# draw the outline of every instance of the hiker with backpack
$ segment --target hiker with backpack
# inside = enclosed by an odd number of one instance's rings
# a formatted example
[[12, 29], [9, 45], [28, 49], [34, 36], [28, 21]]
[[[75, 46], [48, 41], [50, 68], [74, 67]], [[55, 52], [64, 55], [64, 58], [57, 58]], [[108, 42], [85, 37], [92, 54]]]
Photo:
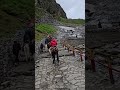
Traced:
[[49, 51], [50, 54], [50, 43], [52, 39], [52, 38], [49, 34], [45, 40], [45, 45], [46, 47]]
[[43, 51], [44, 46], [42, 42], [40, 45], [40, 52], [44, 52]]
[[53, 64], [55, 64], [55, 56], [57, 56], [57, 60], [59, 64], [59, 61], [58, 51], [57, 44], [57, 40], [54, 38], [53, 37], [50, 43], [50, 49], [53, 60]]

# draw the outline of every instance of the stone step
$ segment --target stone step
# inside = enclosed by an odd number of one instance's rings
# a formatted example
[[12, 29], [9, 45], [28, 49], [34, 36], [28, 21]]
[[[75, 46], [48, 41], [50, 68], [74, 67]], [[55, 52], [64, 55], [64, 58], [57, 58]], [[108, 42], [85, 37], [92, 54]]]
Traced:
[[71, 90], [68, 88], [55, 88], [55, 90]]
[[[72, 56], [74, 54], [67, 53], [69, 54], [59, 55], [59, 57], [69, 56]], [[51, 56], [41, 56], [41, 58], [51, 58]]]

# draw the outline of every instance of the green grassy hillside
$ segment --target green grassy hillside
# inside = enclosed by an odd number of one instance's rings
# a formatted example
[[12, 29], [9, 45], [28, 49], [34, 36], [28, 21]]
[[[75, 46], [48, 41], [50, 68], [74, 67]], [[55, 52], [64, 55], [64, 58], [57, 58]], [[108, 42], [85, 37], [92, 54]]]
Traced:
[[34, 0], [28, 0], [30, 1], [26, 0], [0, 0], [0, 37], [3, 37], [12, 36], [12, 33], [13, 35], [16, 31], [17, 30], [21, 28], [27, 21], [33, 17], [34, 17], [34, 7], [33, 9], [34, 5]]
[[0, 10], [0, 39], [2, 37], [6, 37], [11, 35], [16, 32], [17, 29], [21, 27], [19, 26], [22, 26], [22, 23], [17, 19], [13, 16], [9, 15], [6, 13]]
[[14, 16], [18, 18], [20, 18], [24, 20], [31, 18], [34, 14], [33, 11], [34, 13], [34, 7], [33, 9], [34, 5], [34, 0], [1, 0], [0, 3], [0, 9], [8, 14], [12, 16]]
[[85, 20], [81, 19], [69, 19], [61, 18], [61, 17], [57, 19], [62, 23], [66, 25], [70, 24], [75, 25], [84, 25], [85, 24]]
[[45, 13], [49, 13], [42, 8], [36, 7], [35, 10], [35, 18], [38, 19], [45, 15]]
[[55, 33], [56, 32], [56, 28], [52, 25], [48, 24], [36, 24], [35, 27], [36, 31], [35, 29], [35, 38], [37, 41], [42, 39], [44, 37], [48, 35], [48, 34], [52, 34], [51, 35]]

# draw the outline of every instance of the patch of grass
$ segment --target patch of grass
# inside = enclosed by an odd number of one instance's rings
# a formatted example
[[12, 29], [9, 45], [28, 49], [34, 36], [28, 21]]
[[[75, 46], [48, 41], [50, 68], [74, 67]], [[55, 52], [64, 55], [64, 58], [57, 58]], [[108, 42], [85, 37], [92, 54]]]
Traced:
[[85, 20], [83, 19], [67, 19], [60, 17], [58, 20], [62, 23], [66, 25], [72, 24], [75, 25], [84, 25], [85, 24]]
[[42, 37], [43, 39], [46, 35], [42, 33], [40, 33], [37, 31], [35, 31], [35, 40], [38, 41], [42, 40]]
[[41, 39], [45, 37], [49, 34], [51, 34], [51, 35], [55, 33], [56, 32], [56, 28], [52, 25], [48, 24], [36, 24], [35, 27], [35, 37], [36, 41], [38, 41], [43, 40]]
[[52, 34], [56, 32], [56, 28], [52, 25], [48, 24], [36, 24], [36, 26], [35, 27], [38, 32], [48, 34]]

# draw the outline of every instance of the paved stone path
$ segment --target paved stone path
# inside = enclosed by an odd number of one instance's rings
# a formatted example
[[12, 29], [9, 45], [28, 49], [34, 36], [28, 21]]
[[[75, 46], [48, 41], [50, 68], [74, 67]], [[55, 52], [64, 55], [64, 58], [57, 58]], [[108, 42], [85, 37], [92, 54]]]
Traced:
[[34, 87], [35, 80], [34, 73], [34, 67], [33, 63], [35, 62], [28, 62], [24, 63], [26, 62], [21, 62], [20, 65], [12, 69], [11, 70], [9, 74], [9, 78], [8, 76], [7, 79], [2, 85], [1, 87], [0, 85], [0, 90], [34, 90], [35, 85]]
[[84, 62], [82, 62], [80, 61], [80, 57], [78, 56], [73, 57], [71, 53], [68, 53], [68, 51], [61, 47], [59, 43], [59, 55], [61, 55], [60, 60], [59, 66], [57, 63], [54, 66], [52, 63], [52, 59], [48, 53], [47, 52], [43, 52], [45, 53], [39, 55], [36, 61], [35, 70], [35, 83], [36, 81], [35, 86], [36, 90], [85, 90], [85, 66]]

